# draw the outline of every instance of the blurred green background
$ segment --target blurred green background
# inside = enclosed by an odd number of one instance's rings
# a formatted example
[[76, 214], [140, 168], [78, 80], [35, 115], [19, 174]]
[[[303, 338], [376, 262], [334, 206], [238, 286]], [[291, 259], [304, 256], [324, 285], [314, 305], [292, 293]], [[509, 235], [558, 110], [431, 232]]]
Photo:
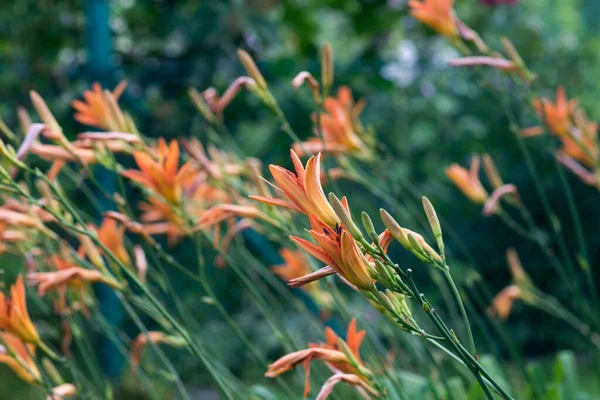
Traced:
[[[394, 182], [390, 193], [402, 202], [426, 194], [473, 258], [466, 258], [455, 239], [449, 241], [460, 282], [460, 265], [473, 264], [495, 293], [511, 280], [503, 258], [506, 247], [516, 246], [525, 267], [539, 287], [562, 298], [565, 286], [549, 270], [541, 251], [513, 234], [498, 219], [481, 217], [479, 208], [466, 201], [443, 174], [450, 162], [467, 163], [472, 153], [486, 151], [494, 158], [505, 181], [516, 184], [540, 225], [548, 226], [532, 183], [493, 89], [498, 82], [494, 73], [477, 74], [448, 67], [446, 62], [458, 55], [455, 50], [408, 15], [406, 0], [370, 1], [319, 0], [275, 1], [118, 0], [107, 2], [100, 0], [19, 0], [0, 3], [0, 113], [9, 126], [16, 126], [16, 106], [29, 106], [28, 91], [34, 89], [41, 93], [67, 132], [74, 134], [84, 128], [73, 121], [70, 103], [96, 79], [110, 88], [123, 78], [130, 84], [121, 105], [131, 112], [144, 135], [174, 137], [203, 135], [203, 125], [187, 96], [189, 86], [202, 90], [212, 85], [221, 92], [243, 72], [235, 51], [242, 47], [252, 54], [291, 123], [302, 138], [311, 136], [312, 102], [307, 90], [294, 91], [289, 82], [302, 69], [319, 74], [319, 47], [327, 39], [334, 47], [336, 84], [348, 84], [357, 98], [365, 98], [367, 105], [361, 120], [374, 128], [382, 145], [388, 148], [394, 159], [382, 159], [373, 173], [385, 175]], [[542, 93], [552, 98], [556, 85], [566, 85], [568, 95], [578, 97], [592, 119], [600, 117], [600, 66], [600, 3], [596, 0], [523, 0], [512, 6], [489, 7], [476, 0], [456, 0], [457, 13], [493, 47], [500, 48], [499, 37], [509, 36], [537, 78]], [[225, 110], [225, 123], [247, 154], [269, 163], [288, 165], [289, 138], [281, 131], [275, 118], [250, 95], [243, 93]], [[562, 348], [582, 348], [574, 332], [550, 317], [518, 304], [508, 326], [530, 357], [542, 357]], [[583, 220], [593, 267], [598, 263], [600, 232], [597, 228], [600, 208], [597, 191], [568, 176]], [[573, 249], [575, 245], [567, 207], [551, 155], [538, 146], [534, 153], [554, 209]], [[340, 184], [356, 210], [374, 211], [383, 205], [353, 185]], [[244, 302], [235, 296], [235, 283], [231, 280], [217, 288], [232, 310], [244, 309]], [[252, 335], [260, 336], [260, 325]], [[533, 116], [524, 125], [535, 123]], [[184, 258], [184, 249], [175, 250]]]

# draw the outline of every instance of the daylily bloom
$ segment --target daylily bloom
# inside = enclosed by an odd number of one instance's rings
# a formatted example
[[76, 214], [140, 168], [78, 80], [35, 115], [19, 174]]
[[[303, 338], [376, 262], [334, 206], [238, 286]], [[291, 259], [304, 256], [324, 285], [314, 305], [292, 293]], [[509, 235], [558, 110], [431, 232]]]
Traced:
[[480, 165], [479, 156], [474, 156], [472, 160], [470, 170], [464, 168], [455, 163], [446, 169], [446, 174], [463, 193], [468, 198], [473, 202], [477, 204], [484, 204], [488, 197], [488, 194], [482, 185], [479, 176], [479, 169]]
[[[373, 281], [370, 275], [369, 271], [371, 267], [365, 256], [361, 251], [353, 237], [347, 232], [345, 228], [339, 225], [334, 230], [317, 217], [313, 215], [309, 215], [309, 219], [311, 224], [311, 229], [309, 232], [317, 244], [311, 242], [296, 236], [291, 236], [292, 240], [314, 257], [328, 265], [339, 275], [358, 288], [365, 290], [372, 290], [373, 286]], [[342, 201], [345, 203], [345, 197]]]
[[5, 331], [14, 335], [24, 342], [28, 343], [37, 344], [41, 342], [40, 336], [30, 318], [27, 309], [25, 287], [23, 281], [22, 276], [19, 276], [15, 284], [10, 287], [10, 297], [7, 297], [0, 291], [0, 329]]
[[[597, 140], [597, 127], [594, 127], [588, 134], [580, 135], [579, 132], [573, 132], [571, 136], [560, 137], [562, 144], [561, 151], [570, 157], [580, 162], [588, 167], [592, 168], [596, 166], [597, 161], [600, 156], [600, 151]], [[577, 138], [573, 135], [580, 136]]]
[[179, 168], [179, 147], [177, 141], [173, 140], [168, 147], [164, 139], [162, 137], [159, 141], [158, 152], [158, 160], [154, 160], [152, 156], [145, 152], [141, 151], [134, 151], [133, 156], [140, 170], [128, 170], [121, 173], [126, 177], [146, 187], [162, 197], [170, 203], [177, 204], [181, 201], [182, 193], [181, 182], [189, 177], [189, 175], [195, 172], [190, 161]]
[[[373, 394], [378, 395], [376, 391], [369, 386], [369, 379], [365, 376], [365, 372], [369, 372], [364, 366], [360, 358], [359, 349], [365, 334], [365, 330], [356, 332], [356, 322], [353, 318], [348, 329], [346, 346], [350, 351], [350, 355], [339, 348], [341, 339], [329, 328], [325, 329], [327, 343], [317, 344], [309, 344], [309, 348], [302, 350], [290, 353], [269, 365], [268, 371], [265, 374], [266, 377], [275, 377], [292, 369], [296, 366], [301, 364], [305, 370], [305, 385], [304, 396], [307, 397], [310, 391], [310, 363], [314, 360], [321, 360], [325, 361], [331, 370], [337, 374], [341, 373], [353, 375], [357, 377], [343, 380], [348, 383], [361, 386]], [[332, 382], [327, 382], [324, 387], [324, 398], [331, 392]]]
[[574, 99], [571, 100], [567, 99], [564, 87], [557, 87], [555, 103], [545, 98], [538, 98], [534, 99], [534, 105], [538, 113], [550, 130], [553, 133], [560, 136], [569, 134], [572, 127], [572, 118], [574, 110], [577, 108], [578, 100]]
[[[353, 100], [351, 91], [349, 87], [343, 86], [338, 90], [337, 97], [328, 97], [325, 99], [324, 106], [325, 111], [320, 118], [322, 137], [315, 137], [301, 143], [294, 144], [294, 150], [301, 156], [307, 153], [316, 153], [321, 152], [335, 154], [352, 154], [364, 158], [369, 158], [370, 154], [370, 150], [359, 135], [365, 130], [361, 125], [358, 118], [365, 105], [364, 100], [355, 104]], [[319, 123], [317, 116], [313, 117], [315, 124]]]
[[501, 320], [506, 320], [510, 314], [514, 301], [518, 299], [522, 296], [522, 290], [516, 285], [509, 285], [497, 294], [494, 298], [492, 304], [488, 310], [488, 314], [493, 315], [497, 315]]
[[26, 344], [18, 337], [8, 332], [0, 332], [0, 363], [6, 365], [18, 376], [24, 381], [28, 383], [38, 382], [41, 378], [40, 373], [32, 357], [35, 353], [35, 346], [31, 344]]
[[[309, 262], [303, 253], [298, 250], [293, 250], [286, 248], [282, 248], [279, 252], [284, 261], [284, 264], [271, 266], [271, 270], [285, 282], [293, 282], [295, 279], [305, 277], [313, 273]], [[332, 296], [327, 292], [321, 289], [316, 282], [310, 282], [305, 285], [302, 285], [301, 288], [311, 295], [317, 303], [323, 307], [329, 309], [333, 301]]]
[[[283, 259], [284, 263], [280, 265], [275, 265], [271, 267], [272, 271], [283, 280], [287, 282], [293, 279], [309, 274], [313, 272], [308, 261], [302, 252], [297, 250], [292, 250], [287, 248], [283, 248], [278, 252]], [[304, 288], [308, 289], [315, 286], [314, 284], [310, 284], [304, 287]]]
[[103, 89], [99, 83], [94, 83], [91, 90], [87, 90], [83, 92], [84, 101], [76, 100], [72, 101], [72, 106], [77, 112], [74, 116], [75, 120], [85, 125], [97, 127], [104, 130], [110, 131], [127, 132], [132, 131], [128, 121], [117, 104], [117, 101], [127, 86], [127, 81], [121, 81], [112, 92]]
[[294, 150], [290, 150], [291, 157], [294, 167], [294, 173], [279, 166], [274, 165], [270, 165], [269, 168], [276, 182], [289, 201], [280, 199], [261, 196], [251, 196], [249, 198], [273, 205], [288, 208], [309, 215], [315, 215], [329, 226], [333, 227], [337, 224], [339, 224], [339, 220], [326, 198], [321, 184], [320, 163], [320, 153], [315, 157], [311, 157], [304, 168], [300, 159]]
[[124, 243], [124, 235], [126, 227], [123, 225], [118, 225], [116, 220], [109, 218], [105, 218], [102, 222], [101, 226], [97, 229], [98, 240], [111, 251], [120, 262], [127, 266], [131, 265], [131, 260]]
[[409, 2], [410, 12], [412, 16], [442, 35], [450, 37], [455, 37], [459, 35], [454, 9], [453, 10], [454, 0], [411, 0]]

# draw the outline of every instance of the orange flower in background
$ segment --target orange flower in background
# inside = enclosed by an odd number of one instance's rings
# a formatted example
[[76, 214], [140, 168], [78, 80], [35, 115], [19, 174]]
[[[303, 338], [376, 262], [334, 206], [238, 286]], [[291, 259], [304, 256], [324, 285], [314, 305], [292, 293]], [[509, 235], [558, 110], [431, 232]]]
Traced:
[[509, 317], [514, 301], [518, 299], [522, 299], [527, 302], [535, 296], [531, 293], [532, 283], [529, 277], [523, 268], [517, 253], [512, 247], [506, 250], [506, 260], [514, 283], [501, 290], [494, 298], [491, 305], [488, 309], [488, 313], [491, 317], [495, 315], [500, 319], [505, 320]]
[[597, 136], [597, 126], [595, 126], [588, 135], [582, 135], [577, 141], [575, 138], [568, 136], [561, 136], [560, 139], [562, 144], [561, 151], [573, 159], [580, 162], [586, 166], [591, 168], [595, 167], [600, 151], [598, 147]]
[[[344, 227], [339, 226], [334, 230], [317, 217], [313, 215], [309, 215], [311, 225], [311, 229], [309, 232], [317, 244], [311, 242], [296, 236], [291, 236], [291, 239], [311, 255], [328, 265], [339, 275], [353, 285], [360, 289], [367, 290], [372, 290], [373, 286], [373, 281], [370, 275], [369, 270], [370, 266], [368, 261], [350, 234], [346, 231]], [[345, 204], [345, 198], [341, 201]]]
[[84, 101], [78, 100], [74, 100], [72, 103], [73, 108], [77, 111], [73, 118], [84, 125], [97, 127], [104, 130], [111, 131], [128, 132], [127, 120], [123, 115], [116, 102], [124, 91], [127, 85], [127, 81], [121, 81], [112, 92], [103, 89], [99, 83], [94, 83], [91, 90], [87, 90], [83, 92]]
[[[314, 277], [319, 272], [315, 272], [310, 268], [310, 264], [303, 252], [286, 248], [282, 248], [279, 253], [283, 259], [284, 263], [280, 265], [275, 265], [271, 267], [272, 271], [290, 286], [294, 287], [297, 279], [301, 280]], [[324, 312], [323, 316], [327, 316], [330, 309], [334, 301], [334, 299], [328, 291], [321, 289], [317, 283], [313, 281], [309, 282], [299, 287], [307, 292], [317, 302]], [[329, 276], [330, 273], [319, 277]], [[331, 274], [336, 273], [332, 269]]]
[[131, 265], [131, 260], [124, 243], [124, 236], [126, 227], [123, 225], [118, 225], [116, 220], [109, 218], [104, 218], [101, 225], [97, 230], [98, 240], [111, 251], [120, 262], [127, 266]]
[[[338, 90], [337, 97], [327, 97], [324, 103], [325, 112], [321, 116], [321, 130], [323, 137], [312, 138], [304, 142], [294, 144], [294, 150], [301, 156], [307, 153], [316, 153], [321, 152], [335, 154], [355, 154], [367, 159], [371, 152], [366, 144], [362, 141], [357, 132], [362, 132], [363, 130], [358, 118], [364, 107], [364, 102], [354, 103], [350, 88], [343, 86]], [[315, 124], [320, 123], [315, 115]]]
[[446, 174], [465, 196], [473, 202], [477, 204], [485, 204], [488, 197], [488, 194], [481, 183], [479, 176], [480, 161], [478, 156], [474, 156], [472, 160], [470, 170], [464, 168], [455, 163], [446, 169]]
[[351, 384], [360, 386], [377, 396], [377, 392], [369, 386], [369, 380], [364, 374], [369, 371], [364, 366], [360, 358], [359, 349], [366, 331], [356, 331], [356, 322], [353, 318], [348, 328], [347, 339], [346, 343], [351, 352], [351, 358], [344, 352], [340, 348], [338, 343], [342, 340], [328, 327], [325, 331], [327, 343], [317, 344], [309, 344], [309, 348], [302, 350], [290, 353], [270, 364], [265, 376], [272, 378], [280, 375], [292, 369], [298, 365], [302, 365], [305, 371], [305, 384], [304, 397], [307, 397], [310, 391], [310, 363], [314, 360], [323, 360], [336, 375], [340, 373], [353, 375], [347, 379], [333, 379], [338, 381], [334, 383], [328, 381], [324, 386], [322, 390], [324, 397], [319, 394], [320, 398], [325, 399], [335, 384], [340, 381], [344, 381]]
[[[308, 261], [302, 252], [298, 250], [294, 250], [287, 248], [283, 248], [278, 252], [283, 259], [283, 264], [272, 266], [271, 270], [283, 280], [287, 282], [293, 279], [307, 275], [313, 272]], [[309, 289], [315, 286], [314, 283], [305, 286], [304, 288]]]
[[8, 366], [19, 378], [28, 383], [33, 383], [39, 381], [41, 377], [40, 373], [31, 355], [35, 355], [35, 346], [31, 344], [26, 344], [16, 336], [7, 332], [0, 332], [0, 363]]
[[10, 297], [7, 297], [0, 291], [0, 329], [12, 334], [24, 342], [29, 343], [37, 344], [41, 342], [40, 336], [30, 318], [27, 309], [25, 287], [23, 281], [22, 276], [19, 276], [15, 284], [10, 287]]
[[158, 160], [154, 160], [152, 156], [145, 152], [141, 151], [134, 151], [133, 156], [140, 170], [128, 170], [121, 173], [126, 177], [146, 187], [162, 197], [170, 203], [177, 204], [181, 201], [182, 193], [182, 189], [181, 182], [187, 179], [189, 175], [195, 172], [192, 164], [188, 162], [179, 169], [179, 147], [177, 141], [173, 140], [168, 147], [164, 139], [160, 137], [158, 149]]
[[568, 135], [573, 125], [572, 120], [573, 113], [579, 103], [577, 99], [568, 100], [565, 91], [564, 87], [558, 87], [556, 93], [556, 99], [554, 103], [545, 98], [538, 98], [534, 99], [534, 105], [539, 115], [544, 121], [552, 133], [559, 135]]
[[450, 37], [455, 37], [459, 35], [459, 32], [456, 21], [455, 13], [453, 8], [454, 4], [454, 0], [409, 0], [410, 13], [413, 17], [442, 35]]
[[281, 191], [285, 194], [289, 201], [280, 199], [261, 196], [250, 196], [250, 198], [264, 203], [287, 208], [309, 215], [312, 214], [316, 216], [328, 225], [332, 227], [339, 223], [339, 220], [326, 198], [321, 184], [320, 161], [320, 153], [315, 157], [311, 157], [308, 161], [305, 169], [297, 154], [292, 150], [290, 150], [291, 157], [294, 167], [294, 173], [279, 166], [274, 165], [270, 165], [269, 168]]
[[488, 314], [491, 316], [497, 315], [498, 319], [505, 320], [509, 317], [514, 301], [522, 297], [522, 290], [518, 286], [514, 285], [510, 285], [498, 293], [494, 298], [492, 304], [488, 310]]

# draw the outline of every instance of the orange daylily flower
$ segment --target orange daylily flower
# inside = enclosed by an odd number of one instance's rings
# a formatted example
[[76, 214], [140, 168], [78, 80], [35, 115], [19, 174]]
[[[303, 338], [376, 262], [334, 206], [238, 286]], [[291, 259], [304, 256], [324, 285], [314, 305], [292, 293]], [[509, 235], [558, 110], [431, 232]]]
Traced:
[[568, 136], [561, 137], [562, 146], [560, 150], [571, 158], [580, 162], [586, 166], [591, 168], [595, 167], [600, 151], [597, 140], [597, 126], [587, 135], [582, 135], [578, 142], [575, 138]]
[[111, 251], [120, 262], [127, 266], [131, 265], [131, 260], [124, 243], [124, 236], [126, 227], [123, 225], [118, 225], [116, 220], [109, 218], [104, 218], [101, 225], [97, 230], [98, 240]]
[[455, 37], [459, 35], [459, 31], [453, 7], [454, 5], [454, 0], [409, 0], [410, 13], [413, 17], [428, 26], [442, 35], [450, 37]]
[[[288, 248], [283, 248], [278, 252], [283, 259], [284, 263], [280, 265], [271, 266], [272, 271], [283, 280], [287, 282], [293, 279], [307, 275], [313, 272], [308, 261], [302, 252], [297, 250], [293, 250]], [[314, 284], [305, 286], [308, 290], [310, 287], [314, 287]]]
[[545, 98], [538, 98], [534, 99], [534, 105], [538, 113], [544, 120], [551, 132], [557, 135], [569, 135], [572, 125], [572, 116], [574, 111], [577, 107], [578, 103], [577, 99], [568, 100], [565, 91], [564, 87], [558, 87], [556, 93], [556, 99], [554, 103]]
[[187, 179], [194, 171], [193, 165], [189, 162], [178, 168], [179, 162], [179, 147], [177, 141], [173, 140], [168, 147], [164, 139], [162, 137], [159, 141], [158, 152], [158, 160], [153, 159], [153, 157], [147, 153], [142, 151], [134, 151], [133, 156], [140, 170], [128, 170], [121, 173], [126, 177], [148, 188], [172, 204], [179, 204], [182, 196], [182, 191], [181, 182]]
[[516, 285], [509, 285], [497, 294], [494, 298], [492, 304], [488, 310], [488, 314], [492, 316], [497, 315], [498, 318], [502, 320], [506, 320], [510, 314], [514, 301], [522, 297], [522, 290]]
[[[311, 242], [296, 236], [291, 236], [292, 240], [314, 257], [328, 265], [339, 275], [358, 288], [365, 290], [371, 290], [373, 287], [373, 281], [369, 272], [370, 266], [368, 261], [364, 255], [360, 250], [354, 238], [348, 233], [344, 227], [339, 225], [334, 230], [317, 217], [313, 215], [309, 215], [309, 219], [311, 224], [311, 229], [309, 232], [317, 244]], [[346, 207], [347, 205], [345, 198], [341, 200]]]
[[484, 204], [488, 197], [488, 194], [481, 183], [479, 176], [479, 169], [480, 165], [479, 156], [474, 156], [471, 162], [470, 171], [454, 163], [445, 170], [446, 174], [463, 193], [468, 198], [473, 202], [477, 204]]
[[[317, 273], [310, 268], [310, 264], [303, 252], [286, 248], [282, 248], [279, 253], [283, 259], [284, 263], [280, 265], [273, 265], [270, 270], [290, 285], [293, 288], [298, 280], [307, 279], [312, 279]], [[322, 289], [313, 280], [299, 287], [311, 295], [314, 300], [322, 307], [328, 310], [333, 303], [333, 299], [330, 293]], [[331, 274], [336, 273], [332, 269]], [[331, 275], [327, 273], [325, 276]]]
[[128, 132], [128, 122], [117, 105], [117, 101], [127, 86], [127, 81], [121, 81], [112, 92], [103, 89], [99, 83], [94, 83], [91, 90], [87, 90], [83, 92], [84, 101], [78, 100], [74, 100], [72, 103], [73, 108], [77, 111], [73, 118], [84, 125], [97, 127], [104, 130], [111, 131]]
[[32, 357], [35, 353], [35, 346], [31, 344], [26, 344], [18, 337], [8, 332], [0, 332], [0, 363], [8, 366], [19, 378], [28, 383], [33, 383], [39, 381], [41, 377], [40, 373]]
[[326, 198], [321, 184], [320, 163], [320, 153], [315, 157], [311, 157], [308, 161], [305, 169], [300, 159], [294, 150], [290, 150], [291, 157], [294, 167], [294, 173], [279, 166], [274, 165], [270, 165], [269, 168], [276, 182], [289, 201], [280, 199], [261, 196], [250, 196], [250, 198], [264, 203], [287, 208], [309, 215], [315, 215], [329, 226], [332, 227], [339, 223], [339, 220]]
[[[359, 385], [365, 388], [370, 387], [368, 380], [364, 375], [366, 369], [361, 361], [359, 353], [359, 349], [366, 332], [364, 330], [357, 332], [355, 319], [354, 318], [349, 325], [347, 335], [347, 339], [346, 343], [352, 354], [351, 358], [339, 348], [339, 343], [340, 339], [330, 327], [325, 329], [327, 343], [315, 344], [309, 344], [309, 348], [294, 352], [288, 354], [271, 364], [270, 364], [265, 376], [270, 378], [278, 376], [292, 369], [296, 366], [301, 364], [305, 370], [305, 387], [304, 396], [307, 397], [310, 391], [310, 363], [314, 360], [321, 360], [325, 361], [331, 370], [337, 374], [340, 373], [350, 374], [356, 376], [358, 380], [354, 378], [344, 380], [355, 385]], [[325, 393], [332, 386], [330, 382], [325, 384], [326, 388]], [[370, 392], [376, 395], [377, 392], [371, 389]], [[360, 369], [356, 368], [360, 365]]]
[[0, 329], [5, 331], [14, 335], [24, 342], [28, 343], [37, 344], [42, 342], [35, 326], [32, 322], [27, 311], [25, 287], [23, 281], [22, 276], [19, 276], [15, 284], [10, 287], [10, 297], [7, 297], [0, 291]]
[[[294, 150], [301, 156], [307, 153], [315, 153], [322, 152], [334, 154], [354, 154], [367, 159], [370, 155], [370, 151], [366, 144], [359, 137], [358, 132], [364, 131], [358, 119], [358, 118], [364, 107], [365, 103], [361, 101], [355, 104], [353, 100], [350, 88], [343, 86], [338, 90], [337, 97], [327, 97], [324, 103], [325, 112], [321, 116], [321, 129], [323, 137], [312, 138], [304, 142], [300, 143], [294, 144]], [[314, 116], [315, 123], [319, 122], [316, 116]]]

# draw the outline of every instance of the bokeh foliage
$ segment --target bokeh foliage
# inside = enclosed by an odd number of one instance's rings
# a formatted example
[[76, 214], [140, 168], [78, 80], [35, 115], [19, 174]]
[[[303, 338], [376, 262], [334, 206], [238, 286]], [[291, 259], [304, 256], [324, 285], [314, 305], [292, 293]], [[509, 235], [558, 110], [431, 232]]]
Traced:
[[[421, 194], [428, 196], [460, 240], [449, 240], [458, 272], [461, 265], [473, 264], [493, 289], [500, 290], [510, 280], [503, 255], [506, 248], [515, 245], [532, 277], [542, 289], [564, 296], [563, 284], [549, 272], [543, 255], [496, 220], [482, 217], [478, 208], [465, 201], [444, 175], [444, 168], [452, 162], [466, 163], [473, 152], [488, 152], [494, 157], [505, 180], [518, 186], [525, 202], [539, 212], [533, 217], [546, 228], [549, 221], [537, 205], [539, 201], [498, 101], [500, 81], [492, 72], [452, 70], [446, 62], [457, 55], [449, 45], [407, 16], [405, 0], [372, 1], [318, 0], [292, 1], [199, 1], [186, 0], [154, 1], [119, 0], [110, 2], [113, 43], [112, 69], [100, 78], [110, 86], [125, 78], [131, 83], [122, 105], [133, 113], [140, 129], [148, 136], [178, 137], [193, 134], [203, 137], [205, 130], [186, 94], [189, 87], [225, 89], [232, 80], [244, 73], [234, 53], [238, 47], [250, 50], [287, 116], [301, 137], [311, 136], [310, 114], [313, 108], [309, 93], [294, 91], [289, 82], [299, 70], [318, 72], [320, 43], [328, 39], [334, 46], [336, 83], [350, 85], [356, 96], [367, 100], [363, 121], [374, 129], [393, 159], [382, 159], [374, 172], [390, 178], [394, 197], [408, 203]], [[84, 32], [86, 21], [85, 7], [78, 1], [22, 0], [0, 4], [0, 113], [11, 126], [16, 124], [15, 106], [28, 104], [28, 92], [33, 88], [42, 94], [68, 133], [82, 129], [71, 118], [70, 104], [92, 80]], [[543, 93], [552, 97], [555, 86], [566, 85], [568, 94], [577, 97], [593, 119], [600, 118], [598, 67], [600, 63], [600, 3], [594, 0], [523, 0], [518, 6], [490, 8], [471, 0], [457, 0], [457, 13], [494, 46], [502, 35], [510, 37], [532, 70], [538, 72], [538, 87], [549, 89]], [[250, 95], [241, 95], [225, 110], [225, 122], [246, 153], [267, 162], [286, 163], [290, 139], [282, 133], [275, 118]], [[519, 305], [508, 325], [530, 356], [546, 354], [556, 349], [573, 345], [574, 332], [550, 318]], [[599, 261], [598, 203], [596, 191], [569, 177], [583, 220], [593, 266]], [[551, 154], [538, 145], [534, 153], [555, 211], [567, 233], [573, 231]], [[349, 184], [341, 183], [345, 194], [354, 199], [355, 207], [373, 212], [380, 206], [369, 194]], [[235, 294], [235, 281], [222, 278], [219, 293], [231, 309], [247, 309], [244, 300]], [[246, 326], [259, 338], [261, 329], [246, 312]], [[461, 245], [469, 249], [470, 259], [461, 250]], [[176, 250], [185, 258], [185, 245]], [[532, 114], [523, 124], [535, 123]]]

